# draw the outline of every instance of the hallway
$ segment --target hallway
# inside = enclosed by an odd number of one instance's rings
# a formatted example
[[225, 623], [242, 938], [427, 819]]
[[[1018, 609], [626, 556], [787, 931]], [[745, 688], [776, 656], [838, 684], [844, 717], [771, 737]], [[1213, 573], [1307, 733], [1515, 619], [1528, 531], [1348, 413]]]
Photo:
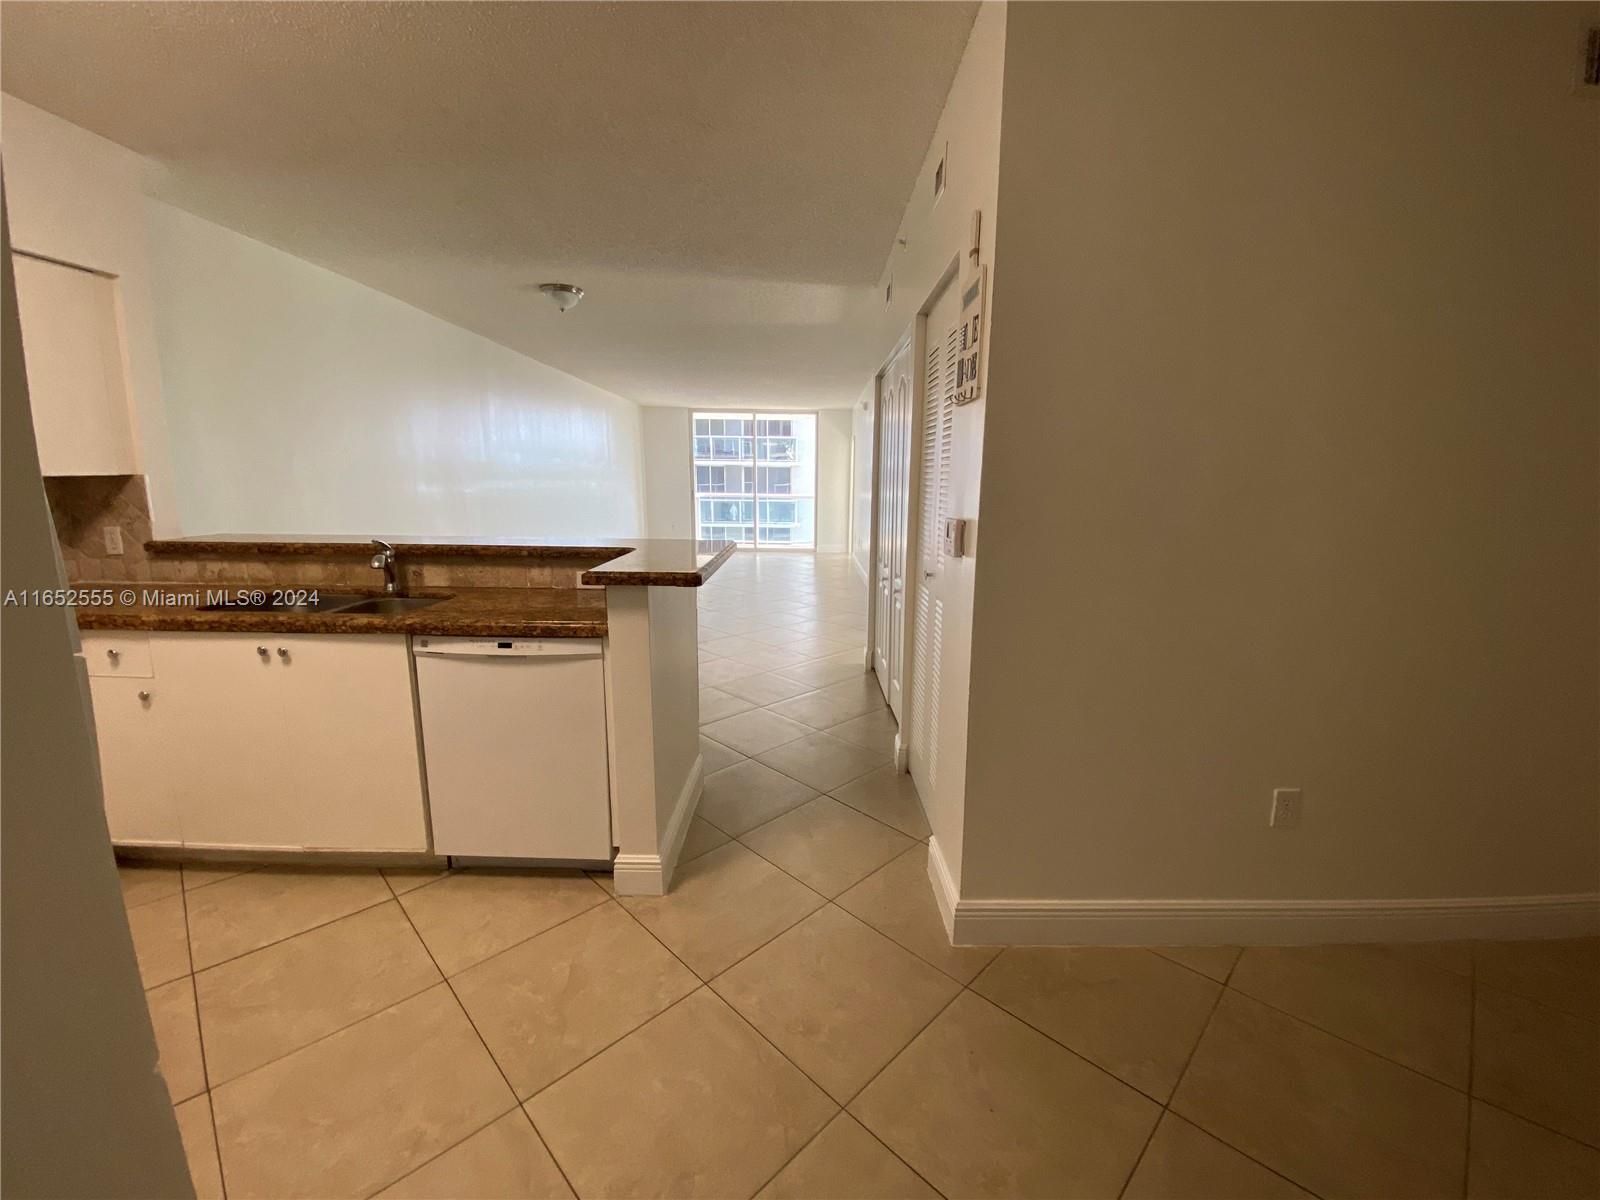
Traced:
[[845, 559], [740, 553], [701, 593], [705, 793], [669, 896], [616, 898], [602, 873], [122, 866], [124, 892], [166, 1074], [200, 1196], [533, 1196], [1002, 1197], [1588, 1196], [1600, 1181], [1600, 974], [1594, 941], [1281, 948], [1082, 949], [954, 948], [947, 943], [927, 878], [924, 819], [907, 779], [889, 766], [894, 724], [861, 661], [866, 593]]
[[[757, 839], [776, 863], [827, 895], [835, 894], [908, 846], [886, 835], [883, 827], [921, 841], [930, 832], [908, 776], [895, 774], [891, 765], [896, 723], [873, 676], [863, 670], [866, 618], [866, 590], [845, 556], [740, 553], [704, 587], [700, 603], [700, 715], [707, 784], [698, 815], [721, 833], [740, 838], [780, 816], [790, 817]], [[812, 803], [819, 792], [837, 803]], [[861, 821], [841, 805], [875, 820]]]

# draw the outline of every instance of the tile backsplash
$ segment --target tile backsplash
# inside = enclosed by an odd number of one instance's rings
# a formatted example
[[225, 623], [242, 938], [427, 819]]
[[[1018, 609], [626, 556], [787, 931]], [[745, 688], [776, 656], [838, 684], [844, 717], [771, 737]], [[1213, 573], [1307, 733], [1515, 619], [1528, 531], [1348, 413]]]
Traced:
[[[152, 579], [151, 564], [144, 545], [152, 535], [146, 483], [142, 475], [120, 476], [47, 476], [44, 485], [69, 583], [88, 581], [142, 581]], [[123, 553], [115, 556], [106, 551], [105, 530], [112, 525], [121, 529]]]
[[[153, 536], [144, 476], [51, 476], [44, 481], [69, 583], [132, 582], [219, 582], [289, 586], [333, 586], [378, 588], [383, 576], [369, 565], [369, 556], [297, 556], [260, 555], [238, 558], [210, 555], [148, 555], [144, 544]], [[478, 556], [403, 556], [399, 563], [408, 589], [477, 587], [526, 588], [577, 587], [580, 573], [613, 556], [575, 555], [533, 560], [514, 555], [501, 558]], [[121, 528], [124, 553], [113, 556], [106, 551], [105, 530], [112, 525]]]

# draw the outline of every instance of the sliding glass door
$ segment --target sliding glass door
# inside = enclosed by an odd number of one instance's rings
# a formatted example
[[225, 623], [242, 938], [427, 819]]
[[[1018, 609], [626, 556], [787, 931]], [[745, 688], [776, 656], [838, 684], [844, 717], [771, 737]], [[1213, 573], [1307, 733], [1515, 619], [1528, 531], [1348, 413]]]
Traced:
[[728, 540], [755, 547], [815, 548], [816, 418], [814, 413], [695, 412], [693, 416], [693, 450], [697, 536], [703, 540]]

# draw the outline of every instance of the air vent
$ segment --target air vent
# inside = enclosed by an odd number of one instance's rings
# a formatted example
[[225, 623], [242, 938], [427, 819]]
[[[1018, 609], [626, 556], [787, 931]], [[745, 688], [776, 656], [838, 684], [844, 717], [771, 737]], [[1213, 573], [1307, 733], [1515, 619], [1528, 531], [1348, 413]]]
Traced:
[[886, 307], [892, 304], [893, 288], [893, 278], [891, 277], [886, 284], [884, 295], [884, 302]]
[[1590, 28], [1587, 34], [1586, 51], [1581, 82], [1585, 86], [1600, 87], [1600, 28]]
[[935, 168], [933, 176], [933, 197], [936, 202], [945, 191], [947, 179], [947, 149], [942, 155]]

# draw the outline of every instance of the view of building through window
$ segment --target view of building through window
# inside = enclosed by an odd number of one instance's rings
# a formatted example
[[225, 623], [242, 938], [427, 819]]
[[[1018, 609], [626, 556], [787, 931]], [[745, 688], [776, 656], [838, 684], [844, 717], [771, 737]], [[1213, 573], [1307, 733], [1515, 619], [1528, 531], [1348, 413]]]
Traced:
[[693, 454], [698, 538], [705, 540], [728, 540], [749, 546], [813, 548], [815, 543], [816, 414], [775, 413], [695, 412], [693, 419]]

